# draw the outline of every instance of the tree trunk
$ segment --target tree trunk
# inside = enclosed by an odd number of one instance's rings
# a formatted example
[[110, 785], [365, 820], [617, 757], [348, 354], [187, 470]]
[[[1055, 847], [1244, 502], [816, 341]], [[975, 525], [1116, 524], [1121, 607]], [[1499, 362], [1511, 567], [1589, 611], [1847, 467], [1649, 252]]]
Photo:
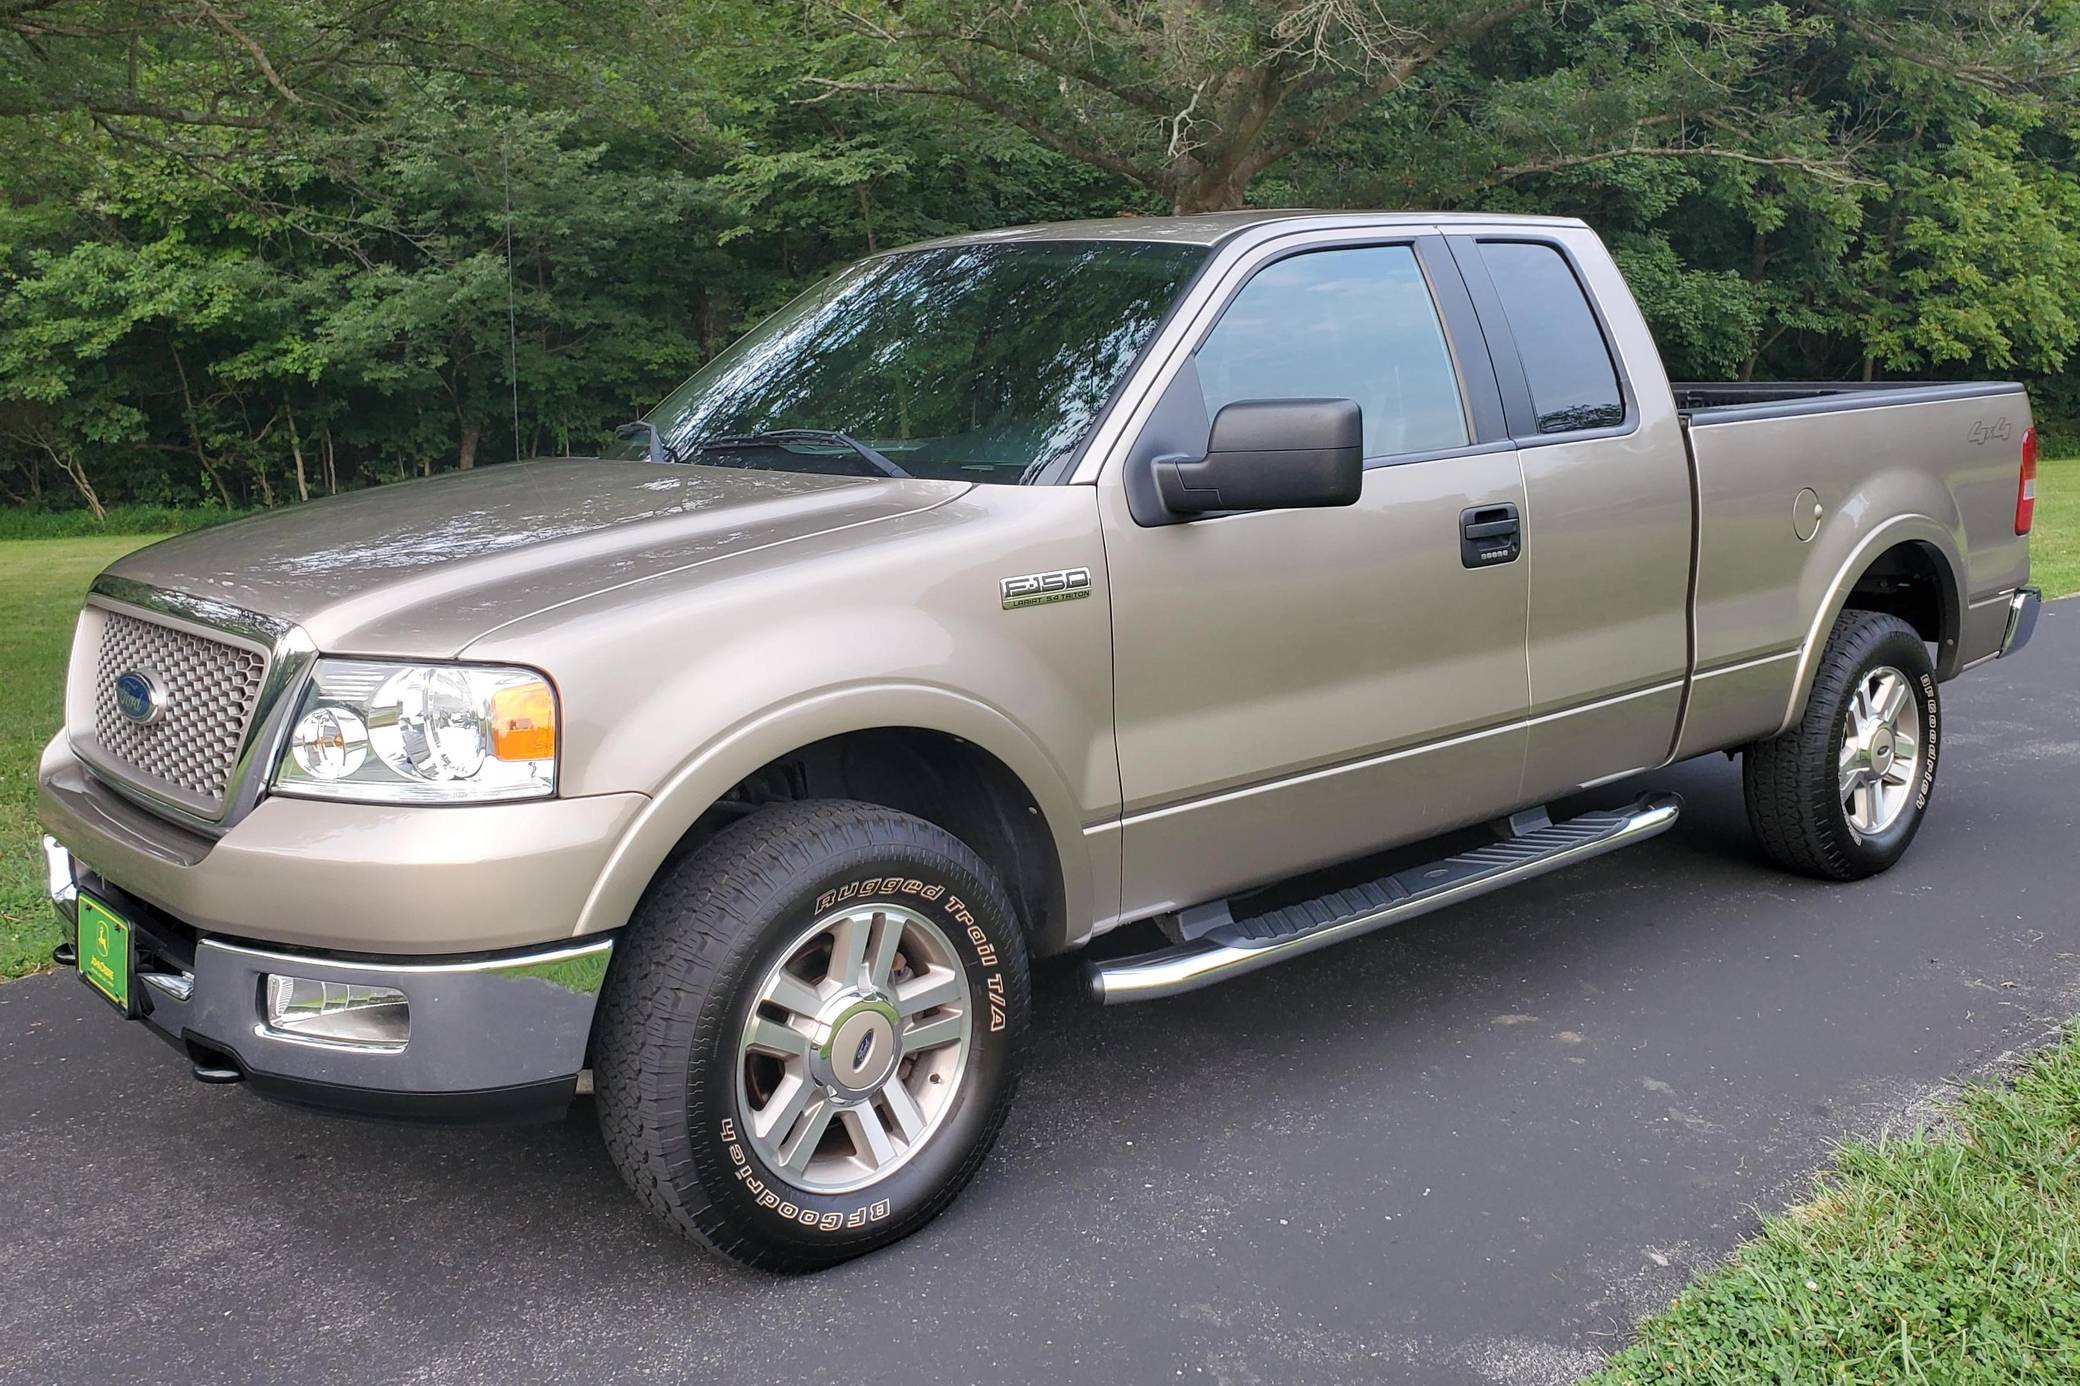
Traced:
[[287, 423], [295, 469], [295, 478], [299, 502], [307, 501], [309, 497], [305, 460], [300, 444], [300, 438], [293, 414], [293, 407], [287, 410]]
[[1195, 213], [1240, 210], [1247, 206], [1248, 173], [1238, 173], [1224, 179], [1199, 179], [1182, 187], [1173, 199], [1172, 210], [1175, 215], [1186, 215]]
[[188, 427], [192, 449], [203, 471], [218, 493], [226, 509], [236, 508], [228, 487], [209, 456], [202, 440], [196, 420], [192, 394], [182, 358], [177, 351], [169, 353], [175, 365], [183, 393], [184, 417]]
[[59, 448], [46, 443], [45, 450], [63, 473], [71, 479], [81, 498], [85, 501], [97, 524], [105, 520], [105, 511], [94, 490], [83, 466], [71, 452], [69, 447], [61, 452]]
[[855, 184], [857, 199], [869, 254], [879, 253], [871, 205], [865, 182]]
[[1173, 208], [1178, 214], [1239, 210], [1246, 205], [1249, 184], [1255, 173], [1279, 158], [1279, 153], [1264, 148], [1273, 120], [1289, 94], [1287, 75], [1281, 64], [1276, 63], [1251, 71], [1216, 99], [1217, 121], [1222, 133], [1218, 144], [1183, 155], [1172, 163]]
[[322, 467], [329, 494], [337, 495], [337, 479], [334, 443], [329, 427], [324, 430], [322, 442]]
[[458, 456], [458, 468], [464, 470], [472, 469], [482, 429], [480, 425], [471, 424], [462, 432]]

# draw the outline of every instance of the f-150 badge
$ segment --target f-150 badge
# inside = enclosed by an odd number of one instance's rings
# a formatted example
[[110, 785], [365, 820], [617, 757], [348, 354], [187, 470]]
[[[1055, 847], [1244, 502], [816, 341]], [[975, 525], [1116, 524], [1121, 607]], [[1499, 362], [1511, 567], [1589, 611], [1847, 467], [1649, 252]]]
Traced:
[[1087, 567], [1068, 569], [1003, 578], [1000, 582], [1002, 606], [1007, 610], [1030, 606], [1074, 600], [1089, 597], [1091, 588], [1091, 574]]

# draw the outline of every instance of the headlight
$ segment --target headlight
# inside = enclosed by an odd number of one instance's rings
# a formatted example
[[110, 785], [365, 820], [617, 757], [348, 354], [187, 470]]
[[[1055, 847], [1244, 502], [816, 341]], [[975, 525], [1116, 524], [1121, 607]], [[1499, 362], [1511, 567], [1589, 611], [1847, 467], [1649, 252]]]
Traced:
[[557, 740], [557, 708], [554, 690], [541, 674], [521, 668], [462, 664], [421, 666], [369, 661], [319, 659], [271, 781], [278, 792], [303, 796], [394, 803], [462, 803], [542, 797], [554, 793]]

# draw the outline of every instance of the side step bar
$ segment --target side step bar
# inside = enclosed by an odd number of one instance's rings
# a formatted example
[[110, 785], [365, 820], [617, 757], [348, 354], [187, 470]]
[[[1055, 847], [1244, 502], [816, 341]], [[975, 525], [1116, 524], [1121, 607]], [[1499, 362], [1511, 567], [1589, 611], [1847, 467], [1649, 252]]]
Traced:
[[1664, 793], [1646, 796], [1624, 809], [1586, 813], [1559, 823], [1545, 821], [1542, 812], [1530, 821], [1538, 824], [1491, 844], [1308, 901], [1249, 917], [1234, 918], [1223, 905], [1186, 911], [1185, 931], [1198, 937], [1151, 953], [1086, 965], [1086, 974], [1093, 998], [1103, 1004], [1163, 998], [1188, 992], [1597, 857], [1658, 835], [1675, 823], [1683, 803], [1677, 795]]

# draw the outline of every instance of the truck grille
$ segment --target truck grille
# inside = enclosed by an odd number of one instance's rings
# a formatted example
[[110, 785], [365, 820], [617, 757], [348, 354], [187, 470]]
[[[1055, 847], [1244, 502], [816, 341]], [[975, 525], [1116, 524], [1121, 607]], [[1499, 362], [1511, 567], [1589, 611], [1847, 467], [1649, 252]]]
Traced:
[[[116, 767], [205, 801], [213, 813], [224, 808], [228, 784], [257, 705], [266, 671], [266, 657], [252, 650], [109, 610], [102, 625], [94, 695], [95, 740]], [[161, 716], [148, 723], [133, 722], [118, 711], [116, 683], [126, 671], [143, 671], [162, 690], [166, 700]]]

